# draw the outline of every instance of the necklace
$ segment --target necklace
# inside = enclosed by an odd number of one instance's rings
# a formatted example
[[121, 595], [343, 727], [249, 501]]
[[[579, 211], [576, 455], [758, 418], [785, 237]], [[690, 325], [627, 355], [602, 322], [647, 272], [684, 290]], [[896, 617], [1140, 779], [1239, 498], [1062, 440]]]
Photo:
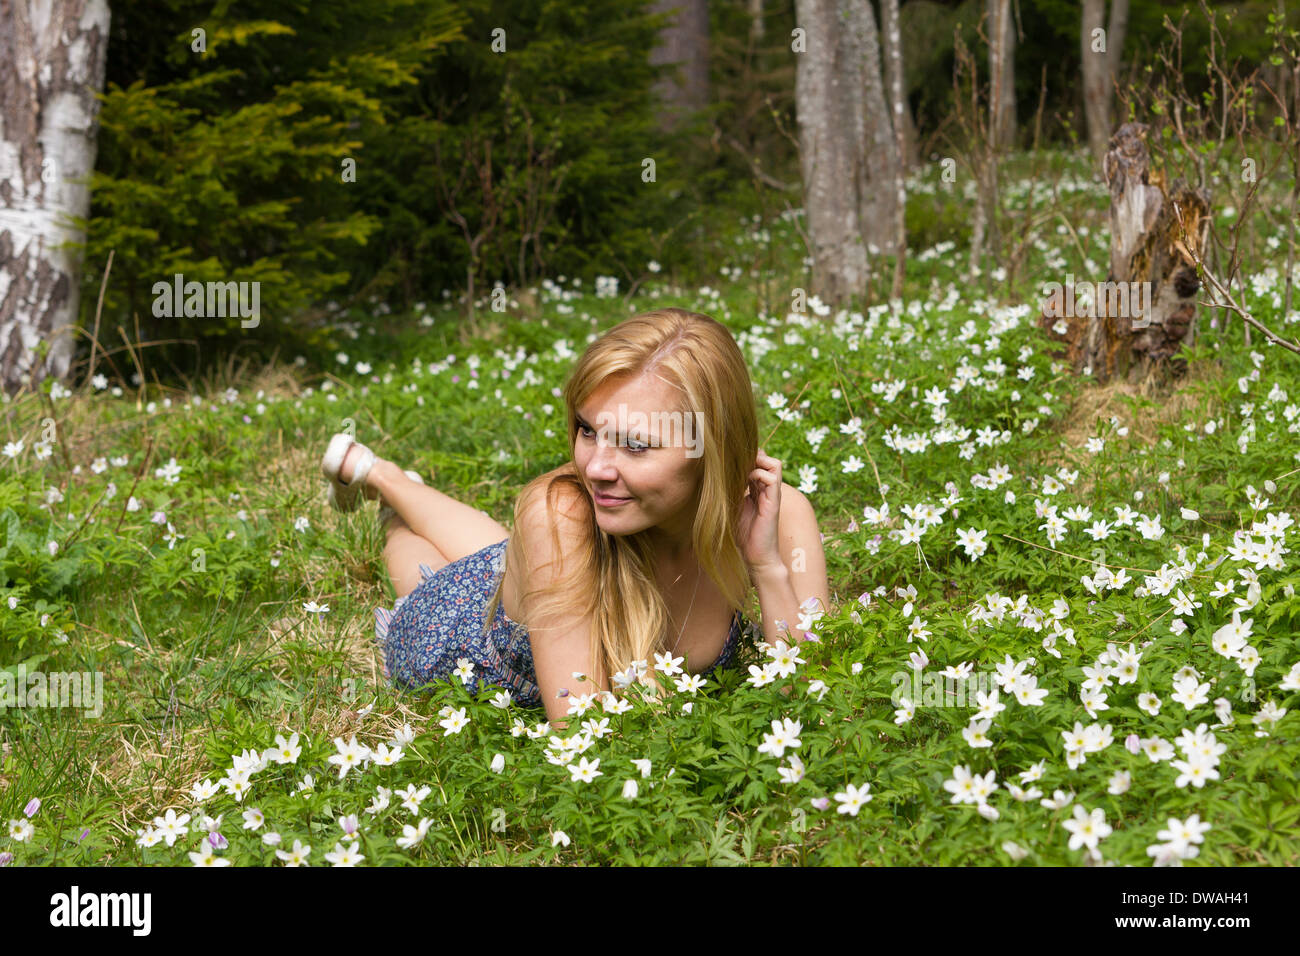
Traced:
[[697, 596], [702, 567], [697, 568], [697, 578], [691, 601], [681, 629], [677, 639], [670, 653], [675, 653], [680, 640], [684, 633], [684, 629], [693, 608], [694, 601]]

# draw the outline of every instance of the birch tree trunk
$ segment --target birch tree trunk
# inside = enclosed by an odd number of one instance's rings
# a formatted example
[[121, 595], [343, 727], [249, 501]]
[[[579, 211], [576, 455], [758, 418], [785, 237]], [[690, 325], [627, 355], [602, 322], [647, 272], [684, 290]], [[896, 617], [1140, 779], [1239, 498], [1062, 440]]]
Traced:
[[890, 295], [891, 300], [902, 299], [905, 274], [906, 248], [905, 206], [906, 198], [904, 161], [907, 154], [905, 118], [906, 108], [904, 92], [901, 32], [899, 20], [898, 0], [882, 0], [882, 26], [885, 37], [885, 49], [892, 110], [892, 127], [898, 160], [893, 164], [895, 197], [893, 239], [895, 255], [895, 270]]
[[1014, 76], [1015, 33], [1009, 0], [988, 0], [990, 98], [990, 127], [995, 145], [1005, 148], [1013, 147], [1016, 139], [1016, 106]]
[[708, 0], [657, 0], [650, 8], [653, 13], [670, 13], [675, 19], [662, 29], [658, 45], [650, 52], [649, 61], [652, 65], [679, 65], [679, 76], [668, 75], [657, 82], [656, 88], [661, 104], [658, 121], [662, 131], [671, 131], [682, 119], [684, 114], [704, 107], [708, 102], [709, 19]]
[[[73, 329], [78, 321], [80, 270], [79, 252], [59, 245], [84, 240], [84, 233], [71, 224], [72, 217], [86, 218], [89, 210], [89, 186], [75, 179], [88, 179], [94, 167], [98, 110], [95, 94], [103, 87], [110, 14], [107, 0], [0, 0], [0, 359], [0, 377], [7, 394], [51, 376], [60, 380], [67, 375], [74, 351]], [[34, 348], [43, 340], [51, 346], [44, 363], [38, 363]]]
[[837, 306], [851, 296], [865, 297], [868, 275], [867, 245], [892, 249], [895, 150], [882, 87], [879, 50], [874, 15], [867, 0], [796, 0], [796, 26], [792, 47], [797, 56], [795, 94], [805, 208], [813, 263], [813, 284], [818, 295]]

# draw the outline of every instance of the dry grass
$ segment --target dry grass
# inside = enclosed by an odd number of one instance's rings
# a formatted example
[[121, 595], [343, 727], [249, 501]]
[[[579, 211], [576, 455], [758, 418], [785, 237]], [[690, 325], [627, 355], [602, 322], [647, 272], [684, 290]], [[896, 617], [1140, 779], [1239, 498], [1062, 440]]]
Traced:
[[[1191, 366], [1188, 374], [1169, 387], [1131, 384], [1117, 381], [1103, 385], [1085, 386], [1076, 393], [1059, 431], [1063, 444], [1062, 452], [1077, 468], [1088, 457], [1084, 451], [1087, 439], [1097, 435], [1101, 426], [1107, 424], [1112, 415], [1130, 430], [1125, 440], [1133, 448], [1154, 448], [1160, 439], [1160, 428], [1177, 422], [1204, 421], [1222, 414], [1219, 403], [1206, 398], [1201, 387], [1205, 383], [1218, 381], [1223, 375], [1218, 363], [1199, 363]], [[1095, 483], [1092, 478], [1081, 475], [1074, 494], [1085, 499], [1092, 493]]]
[[[1069, 449], [1083, 448], [1087, 438], [1096, 435], [1098, 422], [1104, 422], [1114, 415], [1129, 428], [1129, 440], [1152, 448], [1157, 443], [1160, 427], [1176, 422], [1201, 420], [1217, 416], [1222, 410], [1214, 403], [1207, 403], [1200, 390], [1202, 383], [1218, 381], [1222, 376], [1221, 368], [1215, 363], [1199, 363], [1191, 366], [1187, 375], [1169, 388], [1155, 387], [1118, 382], [1083, 388], [1078, 392], [1061, 429], [1061, 434]], [[1135, 403], [1142, 400], [1154, 401], [1156, 408], [1134, 413]]]

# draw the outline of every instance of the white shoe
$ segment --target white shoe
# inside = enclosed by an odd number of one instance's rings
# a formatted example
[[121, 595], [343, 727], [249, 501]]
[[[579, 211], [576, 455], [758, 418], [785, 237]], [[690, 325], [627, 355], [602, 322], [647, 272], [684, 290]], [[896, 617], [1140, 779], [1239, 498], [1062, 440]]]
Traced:
[[363, 495], [366, 478], [377, 460], [373, 452], [361, 444], [362, 453], [357, 462], [351, 481], [343, 482], [339, 477], [339, 471], [352, 445], [357, 444], [347, 433], [340, 433], [333, 436], [322, 459], [321, 470], [328, 483], [329, 504], [337, 510], [347, 512], [356, 510]]

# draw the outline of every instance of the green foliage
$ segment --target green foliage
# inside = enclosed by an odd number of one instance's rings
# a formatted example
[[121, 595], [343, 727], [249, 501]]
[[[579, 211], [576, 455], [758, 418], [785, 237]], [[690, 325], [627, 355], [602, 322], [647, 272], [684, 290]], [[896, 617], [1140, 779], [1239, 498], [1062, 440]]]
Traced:
[[[344, 0], [280, 5], [276, 20], [233, 19], [227, 5], [173, 0], [163, 10], [128, 7], [115, 15], [115, 28], [127, 35], [126, 44], [110, 44], [109, 80], [102, 101], [97, 165], [87, 243], [84, 304], [92, 310], [108, 252], [114, 251], [113, 274], [106, 293], [104, 329], [139, 326], [146, 339], [230, 340], [252, 327], [251, 342], [266, 350], [287, 338], [313, 338], [313, 330], [296, 326], [297, 315], [347, 286], [353, 274], [350, 258], [380, 228], [379, 218], [356, 201], [342, 171], [347, 160], [364, 161], [366, 143], [360, 132], [385, 123], [384, 97], [414, 81], [418, 63], [458, 36], [452, 6], [446, 2]], [[154, 286], [180, 273], [186, 281], [260, 283], [260, 323], [249, 326], [247, 310], [166, 315]], [[135, 38], [143, 32], [171, 37], [140, 58]]]

